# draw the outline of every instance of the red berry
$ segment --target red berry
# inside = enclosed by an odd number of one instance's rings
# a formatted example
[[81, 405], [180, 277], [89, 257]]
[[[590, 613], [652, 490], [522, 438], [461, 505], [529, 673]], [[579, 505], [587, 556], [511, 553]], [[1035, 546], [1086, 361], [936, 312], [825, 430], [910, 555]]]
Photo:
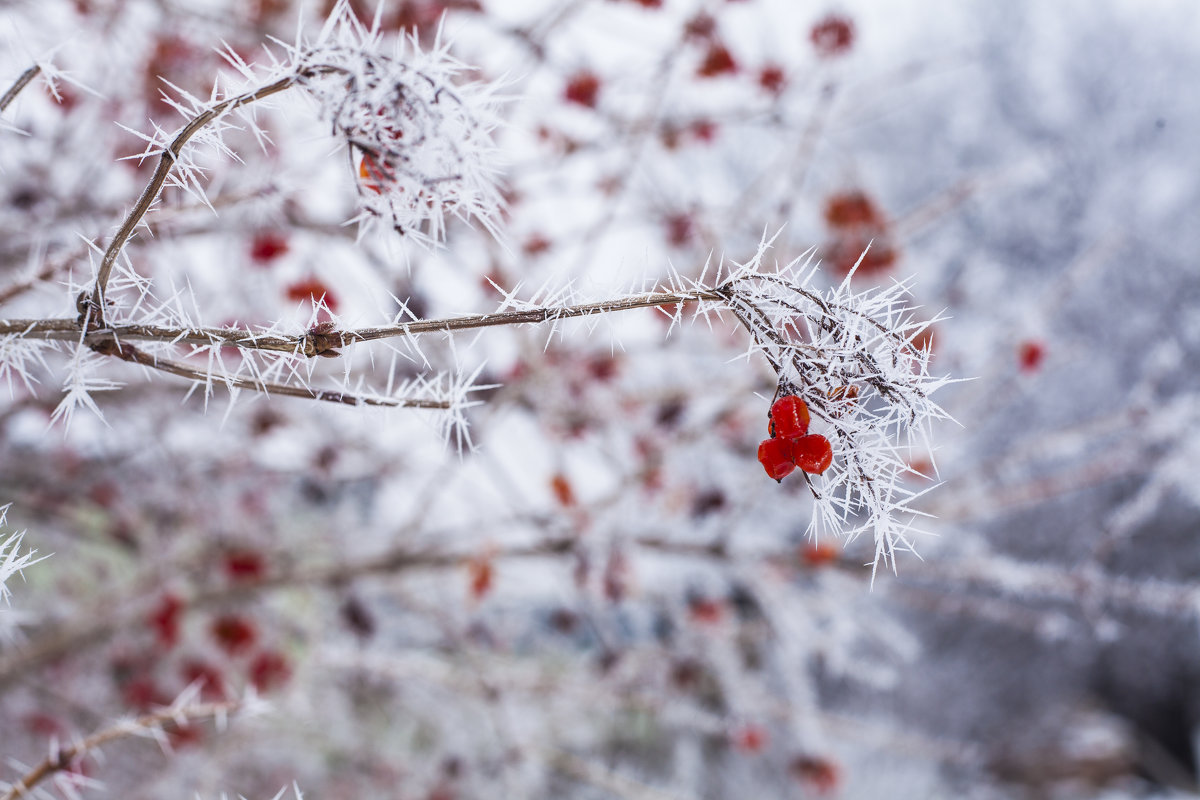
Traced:
[[729, 50], [722, 43], [714, 41], [706, 52], [704, 59], [697, 71], [699, 77], [710, 78], [725, 74], [732, 74], [738, 72], [738, 65]]
[[309, 301], [315, 304], [323, 302], [330, 311], [336, 311], [338, 304], [337, 298], [330, 290], [328, 286], [319, 279], [314, 277], [307, 277], [286, 286], [285, 293], [288, 300], [295, 302]]
[[767, 731], [761, 726], [753, 724], [747, 724], [734, 731], [732, 738], [734, 746], [742, 752], [753, 753], [762, 751], [766, 746], [768, 739]]
[[567, 101], [591, 108], [596, 108], [598, 95], [601, 85], [600, 78], [590, 71], [583, 71], [574, 75], [569, 81], [564, 91], [564, 96]]
[[291, 670], [285, 657], [277, 652], [269, 650], [262, 652], [255, 657], [249, 667], [249, 678], [259, 692], [266, 692], [279, 687], [288, 681], [291, 674]]
[[786, 86], [786, 76], [782, 68], [773, 64], [769, 64], [761, 68], [758, 75], [758, 83], [761, 88], [772, 94], [780, 94]]
[[257, 234], [252, 241], [250, 253], [251, 260], [256, 264], [265, 265], [288, 252], [289, 247], [287, 240], [282, 234], [264, 231]]
[[837, 764], [830, 760], [813, 756], [801, 755], [794, 758], [789, 765], [789, 770], [794, 778], [813, 789], [819, 795], [829, 794], [836, 789], [840, 781], [840, 770]]
[[836, 14], [832, 14], [816, 24], [810, 31], [810, 39], [818, 56], [826, 58], [842, 54], [850, 49], [853, 43], [854, 35], [854, 26], [851, 19]]
[[808, 473], [821, 474], [828, 469], [832, 462], [832, 449], [828, 440], [823, 436], [817, 434], [804, 436], [792, 442], [792, 452], [796, 466]]
[[790, 474], [796, 467], [792, 454], [792, 444], [790, 440], [779, 438], [772, 438], [763, 441], [760, 445], [758, 451], [758, 459], [770, 477], [778, 481]]
[[884, 216], [872, 199], [860, 190], [851, 190], [835, 194], [827, 199], [824, 211], [825, 220], [830, 227], [836, 229], [863, 227], [879, 228], [884, 226]]
[[1029, 373], [1037, 371], [1041, 364], [1045, 355], [1045, 348], [1039, 341], [1026, 341], [1021, 343], [1018, 350], [1018, 359], [1020, 367], [1023, 372]]
[[257, 632], [254, 626], [247, 620], [237, 615], [225, 615], [214, 620], [210, 629], [211, 634], [221, 648], [232, 655], [249, 649], [255, 642], [257, 638]]
[[807, 432], [810, 422], [810, 414], [806, 404], [802, 399], [794, 395], [785, 395], [776, 401], [772, 406], [770, 412], [770, 433], [775, 437], [789, 439], [794, 439], [804, 436]]

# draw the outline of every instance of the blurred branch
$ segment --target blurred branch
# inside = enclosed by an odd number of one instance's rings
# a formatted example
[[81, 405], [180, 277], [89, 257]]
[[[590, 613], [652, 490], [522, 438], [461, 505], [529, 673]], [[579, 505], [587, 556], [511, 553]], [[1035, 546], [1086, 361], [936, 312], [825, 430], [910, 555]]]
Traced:
[[57, 772], [70, 769], [74, 763], [89, 752], [109, 742], [133, 736], [161, 736], [165, 726], [171, 725], [178, 729], [186, 726], [187, 721], [211, 718], [220, 718], [240, 707], [240, 701], [209, 703], [180, 707], [172, 706], [133, 720], [126, 720], [93, 734], [77, 744], [55, 751], [26, 774], [1, 796], [0, 800], [15, 800], [28, 795], [37, 784]]
[[41, 67], [35, 64], [23, 72], [12, 85], [8, 88], [0, 99], [0, 113], [2, 113], [13, 101], [17, 96], [41, 71]]

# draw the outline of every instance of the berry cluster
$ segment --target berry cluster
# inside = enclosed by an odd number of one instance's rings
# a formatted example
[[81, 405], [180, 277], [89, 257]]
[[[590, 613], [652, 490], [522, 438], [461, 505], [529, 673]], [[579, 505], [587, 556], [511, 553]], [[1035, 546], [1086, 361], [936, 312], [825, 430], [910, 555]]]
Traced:
[[780, 481], [798, 467], [806, 473], [821, 474], [832, 464], [832, 449], [828, 440], [820, 434], [807, 434], [810, 422], [808, 407], [802, 399], [794, 395], [784, 395], [772, 405], [769, 416], [769, 438], [761, 443], [758, 450], [758, 459], [770, 477]]

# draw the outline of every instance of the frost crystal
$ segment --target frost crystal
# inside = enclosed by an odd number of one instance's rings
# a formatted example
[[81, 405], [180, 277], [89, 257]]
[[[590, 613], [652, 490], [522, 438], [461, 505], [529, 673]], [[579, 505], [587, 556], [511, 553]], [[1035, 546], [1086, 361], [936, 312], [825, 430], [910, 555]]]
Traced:
[[778, 375], [780, 394], [797, 394], [805, 400], [813, 416], [824, 422], [834, 450], [833, 467], [819, 477], [810, 477], [815, 497], [812, 531], [839, 531], [851, 537], [869, 531], [875, 542], [875, 564], [893, 562], [896, 549], [912, 550], [912, 518], [919, 513], [909, 506], [920, 493], [905, 487], [905, 474], [911, 475], [908, 454], [914, 446], [928, 447], [930, 422], [948, 417], [929, 396], [950, 380], [929, 375], [930, 342], [920, 343], [931, 322], [915, 320], [907, 303], [907, 283], [856, 293], [850, 289], [850, 275], [824, 295], [807, 289], [816, 268], [811, 259], [799, 259], [774, 271], [763, 270], [762, 261], [771, 241], [764, 240], [754, 258], [728, 275], [717, 288], [728, 307], [753, 336], [753, 351], [763, 354]]
[[490, 134], [496, 124], [494, 87], [459, 82], [465, 67], [449, 55], [447, 45], [439, 40], [430, 51], [421, 51], [416, 39], [399, 40], [392, 55], [381, 54], [378, 29], [364, 27], [343, 2], [335, 10], [317, 42], [300, 54], [297, 69], [302, 85], [317, 98], [336, 132], [350, 147], [357, 169], [363, 222], [381, 221], [427, 246], [443, 239], [447, 215], [476, 219], [494, 234], [501, 201], [493, 167], [494, 149]]

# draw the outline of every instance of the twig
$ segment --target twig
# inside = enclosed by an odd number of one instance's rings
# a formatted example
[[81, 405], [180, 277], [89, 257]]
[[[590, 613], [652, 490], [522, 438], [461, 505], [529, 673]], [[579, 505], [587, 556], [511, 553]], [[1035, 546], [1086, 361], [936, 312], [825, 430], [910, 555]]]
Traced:
[[[94, 348], [103, 341], [114, 339], [231, 346], [247, 349], [289, 353], [311, 357], [330, 353], [333, 349], [363, 342], [438, 332], [450, 332], [508, 325], [531, 324], [640, 308], [670, 306], [695, 301], [723, 301], [723, 296], [718, 290], [699, 290], [690, 292], [657, 292], [589, 303], [414, 321], [393, 325], [344, 331], [310, 332], [295, 335], [265, 334], [244, 329], [207, 327], [186, 328], [135, 324], [93, 328], [83, 340]], [[0, 335], [11, 334], [34, 336], [49, 340], [78, 340], [81, 332], [79, 320], [72, 318], [0, 320]]]
[[6, 792], [0, 796], [0, 800], [14, 800], [28, 795], [34, 786], [53, 774], [71, 767], [72, 763], [89, 752], [109, 742], [159, 728], [171, 723], [181, 727], [184, 720], [195, 720], [221, 716], [235, 710], [242, 704], [238, 701], [200, 704], [178, 708], [171, 707], [133, 720], [124, 721], [93, 734], [77, 744], [63, 749], [45, 759], [26, 774]]
[[119, 254], [137, 226], [156, 200], [164, 185], [169, 174], [185, 144], [201, 129], [227, 112], [284, 91], [296, 83], [301, 74], [293, 74], [250, 92], [220, 102], [195, 117], [185, 125], [160, 155], [158, 166], [134, 207], [128, 214], [103, 255], [90, 301], [96, 315], [91, 322], [103, 327], [104, 295], [111, 272]]
[[0, 113], [2, 113], [13, 101], [17, 96], [41, 71], [41, 67], [35, 64], [23, 72], [4, 94], [0, 99]]
[[449, 409], [452, 403], [447, 400], [430, 400], [380, 397], [281, 384], [249, 378], [241, 378], [225, 375], [213, 375], [179, 362], [160, 358], [127, 344], [118, 343], [115, 339], [107, 339], [92, 348], [97, 352], [181, 377], [207, 384], [212, 383], [222, 383], [231, 388], [247, 388], [267, 394], [276, 394], [355, 406], [360, 405], [432, 409]]

